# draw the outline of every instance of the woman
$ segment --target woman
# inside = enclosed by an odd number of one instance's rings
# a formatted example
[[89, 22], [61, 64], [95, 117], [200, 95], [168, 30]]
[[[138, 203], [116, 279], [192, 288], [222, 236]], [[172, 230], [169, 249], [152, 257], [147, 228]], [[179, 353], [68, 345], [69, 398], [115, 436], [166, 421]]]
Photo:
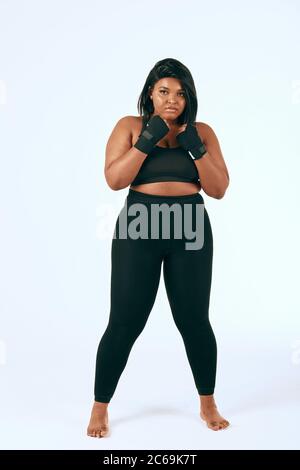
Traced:
[[[129, 356], [133, 344], [144, 328], [154, 303], [159, 284], [162, 265], [167, 294], [175, 323], [181, 334], [200, 400], [200, 415], [210, 429], [217, 430], [226, 428], [230, 423], [219, 414], [214, 399], [217, 353], [216, 341], [209, 319], [209, 304], [212, 270], [213, 240], [210, 222], [202, 197], [199, 193], [201, 187], [208, 196], [219, 199], [223, 197], [229, 184], [229, 176], [216, 135], [210, 126], [201, 122], [195, 122], [197, 111], [197, 98], [193, 79], [189, 70], [178, 60], [167, 58], [156, 63], [147, 78], [138, 103], [139, 116], [125, 116], [118, 121], [109, 138], [106, 149], [105, 177], [110, 189], [119, 190], [130, 186], [124, 207], [117, 218], [112, 246], [111, 307], [108, 325], [101, 339], [96, 357], [95, 398], [87, 433], [91, 437], [106, 437], [109, 432], [107, 408]], [[201, 215], [196, 235], [203, 234], [202, 244], [187, 248], [188, 237], [185, 232], [179, 236], [174, 235], [175, 229], [182, 228], [182, 218], [175, 217], [168, 223], [173, 235], [165, 237], [159, 221], [157, 234], [153, 236], [159, 216], [154, 219], [152, 209], [158, 205], [169, 209], [175, 207], [180, 209], [176, 214], [184, 212], [185, 223], [189, 222], [193, 228]], [[133, 232], [137, 227], [133, 209], [138, 207], [144, 218], [139, 222], [140, 236]], [[191, 212], [184, 211], [188, 205]], [[164, 214], [163, 223], [168, 218]]]

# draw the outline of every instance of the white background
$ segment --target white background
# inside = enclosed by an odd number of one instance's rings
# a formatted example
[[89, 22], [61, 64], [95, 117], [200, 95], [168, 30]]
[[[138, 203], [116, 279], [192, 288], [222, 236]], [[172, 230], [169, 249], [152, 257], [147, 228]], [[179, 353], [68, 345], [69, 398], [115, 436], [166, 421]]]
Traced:
[[[0, 448], [5, 449], [292, 449], [299, 448], [300, 335], [299, 326], [299, 131], [300, 101], [299, 24], [300, 2], [296, 0], [244, 1], [108, 1], [84, 0], [19, 1], [0, 0], [0, 120], [1, 296], [0, 351], [1, 407]], [[145, 329], [136, 342], [109, 408], [111, 437], [99, 440], [85, 436], [93, 398], [96, 349], [108, 321], [109, 305], [111, 236], [116, 217], [129, 190], [111, 191], [104, 178], [105, 144], [117, 120], [126, 115], [138, 115], [137, 100], [149, 72], [156, 62], [167, 57], [179, 59], [191, 70], [196, 86], [199, 106], [197, 120], [208, 123], [218, 136], [230, 176], [230, 185], [223, 199], [213, 199], [202, 192], [214, 233], [214, 267], [209, 316], [218, 342], [218, 365], [215, 397], [220, 413], [232, 423], [228, 430], [213, 432], [199, 419], [199, 401], [180, 335], [173, 322], [162, 277], [158, 295]]]

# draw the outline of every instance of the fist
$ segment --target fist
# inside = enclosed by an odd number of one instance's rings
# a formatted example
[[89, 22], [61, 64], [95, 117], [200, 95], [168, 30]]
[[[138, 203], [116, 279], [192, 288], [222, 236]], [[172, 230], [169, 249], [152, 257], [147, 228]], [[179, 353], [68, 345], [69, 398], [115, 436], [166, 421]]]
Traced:
[[168, 127], [170, 131], [170, 127], [167, 121], [166, 122], [166, 118], [165, 120], [159, 113], [155, 113], [154, 111], [153, 116], [155, 115], [159, 115], [159, 116], [165, 123]]

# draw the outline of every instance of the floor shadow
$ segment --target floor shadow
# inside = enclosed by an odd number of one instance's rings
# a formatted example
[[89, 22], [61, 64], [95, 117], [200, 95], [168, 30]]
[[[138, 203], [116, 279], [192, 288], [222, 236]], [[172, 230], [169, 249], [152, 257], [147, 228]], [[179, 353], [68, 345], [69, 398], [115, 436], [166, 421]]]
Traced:
[[[179, 407], [161, 406], [151, 406], [149, 407], [145, 407], [136, 412], [120, 417], [110, 419], [111, 423], [115, 425], [120, 424], [124, 422], [136, 421], [144, 418], [148, 416], [180, 416], [193, 419], [195, 415], [189, 410], [184, 410]], [[196, 416], [196, 410], [195, 413]]]

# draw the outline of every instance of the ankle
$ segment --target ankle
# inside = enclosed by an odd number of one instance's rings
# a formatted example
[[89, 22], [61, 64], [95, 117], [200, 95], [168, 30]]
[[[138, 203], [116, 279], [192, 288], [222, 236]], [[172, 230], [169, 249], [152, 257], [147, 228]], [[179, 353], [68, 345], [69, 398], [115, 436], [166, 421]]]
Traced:
[[216, 410], [217, 408], [216, 404], [214, 403], [210, 403], [202, 404], [201, 402], [201, 411], [203, 411]]
[[109, 403], [94, 401], [93, 407], [97, 409], [107, 409], [107, 408], [109, 404]]
[[216, 407], [216, 402], [215, 404], [214, 396], [212, 395], [200, 395], [200, 401], [202, 409], [204, 406], [205, 408], [210, 407]]

